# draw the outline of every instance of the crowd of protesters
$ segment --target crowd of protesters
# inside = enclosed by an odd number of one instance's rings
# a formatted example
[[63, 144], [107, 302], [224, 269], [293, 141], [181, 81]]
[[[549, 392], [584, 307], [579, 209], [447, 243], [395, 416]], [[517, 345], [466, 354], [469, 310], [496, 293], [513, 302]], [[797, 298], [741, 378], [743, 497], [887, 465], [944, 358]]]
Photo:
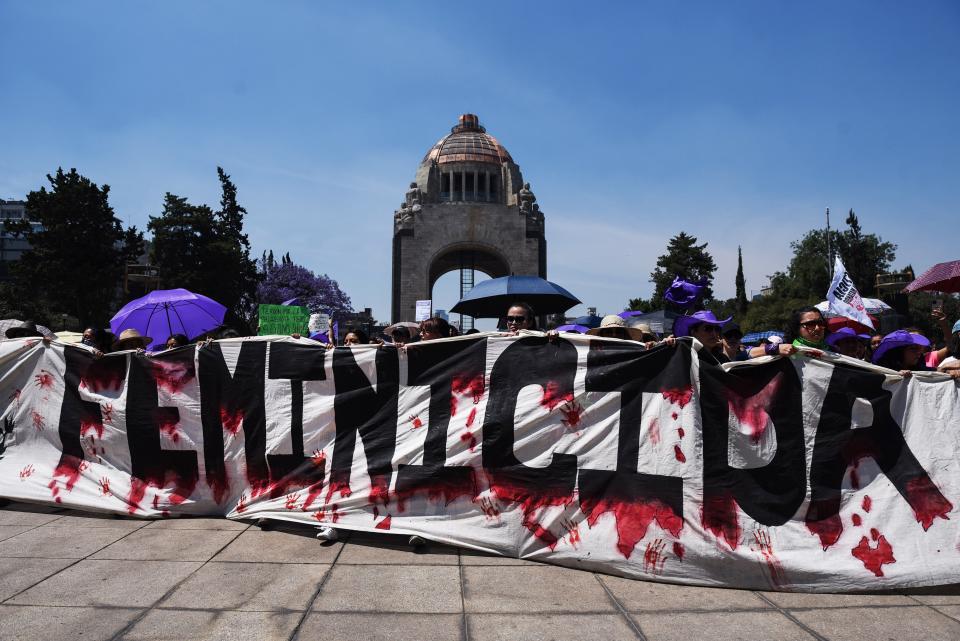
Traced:
[[[884, 335], [856, 330], [848, 326], [831, 331], [824, 315], [817, 307], [802, 307], [792, 313], [783, 336], [772, 332], [757, 345], [744, 346], [742, 329], [732, 318], [718, 319], [712, 311], [702, 310], [675, 318], [672, 334], [661, 338], [646, 324], [631, 324], [618, 314], [603, 317], [599, 327], [587, 330], [587, 334], [604, 338], [638, 342], [648, 349], [688, 337], [695, 339], [702, 345], [700, 354], [719, 363], [733, 362], [771, 356], [791, 356], [800, 351], [812, 357], [833, 354], [870, 363], [908, 375], [916, 371], [940, 371], [960, 379], [960, 319], [951, 326], [941, 309], [933, 310], [932, 315], [946, 340], [938, 349], [920, 329], [911, 327], [894, 331]], [[96, 356], [126, 350], [147, 351], [153, 344], [152, 353], [178, 348], [195, 343], [203, 345], [215, 340], [240, 337], [239, 332], [227, 326], [220, 326], [195, 337], [173, 334], [160, 343], [134, 329], [125, 329], [117, 336], [104, 329], [89, 327], [83, 331], [79, 342], [93, 350]], [[360, 328], [347, 328], [340, 343], [343, 347], [372, 344], [391, 345], [402, 348], [415, 343], [459, 336], [458, 328], [439, 316], [417, 322], [398, 323], [388, 327], [380, 337], [372, 337]], [[537, 314], [529, 304], [518, 301], [508, 307], [499, 324], [500, 332], [539, 331]], [[56, 339], [56, 335], [29, 320], [6, 329], [6, 338], [38, 337], [48, 341]], [[332, 349], [335, 345], [325, 333], [310, 335]], [[546, 335], [552, 339], [560, 335], [550, 328]], [[475, 328], [465, 334], [479, 333]]]

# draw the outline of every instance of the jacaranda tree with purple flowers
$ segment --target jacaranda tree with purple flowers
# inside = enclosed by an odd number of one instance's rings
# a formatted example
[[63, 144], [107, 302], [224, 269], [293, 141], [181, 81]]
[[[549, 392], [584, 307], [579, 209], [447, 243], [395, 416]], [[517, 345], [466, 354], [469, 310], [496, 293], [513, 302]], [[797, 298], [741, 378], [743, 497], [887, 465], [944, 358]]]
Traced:
[[335, 316], [339, 313], [349, 313], [353, 311], [350, 297], [341, 290], [337, 282], [326, 274], [317, 275], [305, 267], [293, 263], [288, 257], [284, 257], [279, 264], [269, 260], [261, 261], [263, 279], [258, 288], [258, 299], [261, 304], [278, 304], [294, 298], [299, 299], [301, 305], [309, 307], [312, 312], [322, 312], [331, 313]]

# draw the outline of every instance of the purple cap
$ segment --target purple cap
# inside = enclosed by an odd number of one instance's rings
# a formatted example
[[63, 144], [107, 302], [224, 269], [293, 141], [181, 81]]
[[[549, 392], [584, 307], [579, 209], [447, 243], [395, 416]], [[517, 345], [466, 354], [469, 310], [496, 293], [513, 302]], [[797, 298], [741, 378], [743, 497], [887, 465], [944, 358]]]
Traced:
[[689, 330], [695, 325], [705, 323], [718, 326], [722, 326], [732, 320], [732, 316], [723, 320], [718, 320], [712, 311], [702, 310], [688, 316], [681, 316], [675, 319], [673, 325], [674, 335], [678, 337], [690, 336]]
[[827, 344], [834, 348], [837, 342], [847, 339], [852, 338], [863, 340], [869, 340], [870, 336], [866, 334], [857, 334], [853, 328], [849, 327], [844, 327], [829, 334], [826, 339]]
[[930, 341], [922, 335], [909, 332], [905, 330], [898, 330], [885, 336], [875, 351], [872, 358], [872, 362], [876, 364], [889, 350], [912, 345], [917, 345], [925, 347], [930, 345]]

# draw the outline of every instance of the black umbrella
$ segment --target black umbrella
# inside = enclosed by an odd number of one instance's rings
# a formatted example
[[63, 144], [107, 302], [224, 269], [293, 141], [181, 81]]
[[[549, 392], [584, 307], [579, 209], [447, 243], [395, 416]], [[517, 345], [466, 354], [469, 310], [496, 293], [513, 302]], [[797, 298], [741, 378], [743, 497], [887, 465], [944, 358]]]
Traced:
[[480, 318], [500, 318], [505, 316], [509, 305], [516, 302], [524, 302], [532, 306], [537, 315], [561, 313], [582, 302], [567, 290], [554, 283], [535, 276], [507, 276], [481, 282], [467, 293], [450, 311]]

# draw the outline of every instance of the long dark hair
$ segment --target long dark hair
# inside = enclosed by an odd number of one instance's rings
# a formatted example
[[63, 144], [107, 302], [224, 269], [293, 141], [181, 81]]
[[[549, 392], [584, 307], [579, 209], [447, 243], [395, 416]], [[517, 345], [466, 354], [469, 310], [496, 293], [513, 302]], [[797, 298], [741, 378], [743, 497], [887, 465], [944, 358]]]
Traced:
[[875, 364], [897, 371], [907, 368], [904, 366], [903, 359], [904, 351], [906, 346], [897, 347], [889, 349]]
[[801, 308], [797, 309], [792, 312], [787, 325], [784, 338], [784, 343], [789, 344], [794, 340], [800, 336], [800, 320], [804, 314], [813, 312], [820, 316], [821, 320], [825, 320], [821, 311], [814, 306], [806, 306]]

